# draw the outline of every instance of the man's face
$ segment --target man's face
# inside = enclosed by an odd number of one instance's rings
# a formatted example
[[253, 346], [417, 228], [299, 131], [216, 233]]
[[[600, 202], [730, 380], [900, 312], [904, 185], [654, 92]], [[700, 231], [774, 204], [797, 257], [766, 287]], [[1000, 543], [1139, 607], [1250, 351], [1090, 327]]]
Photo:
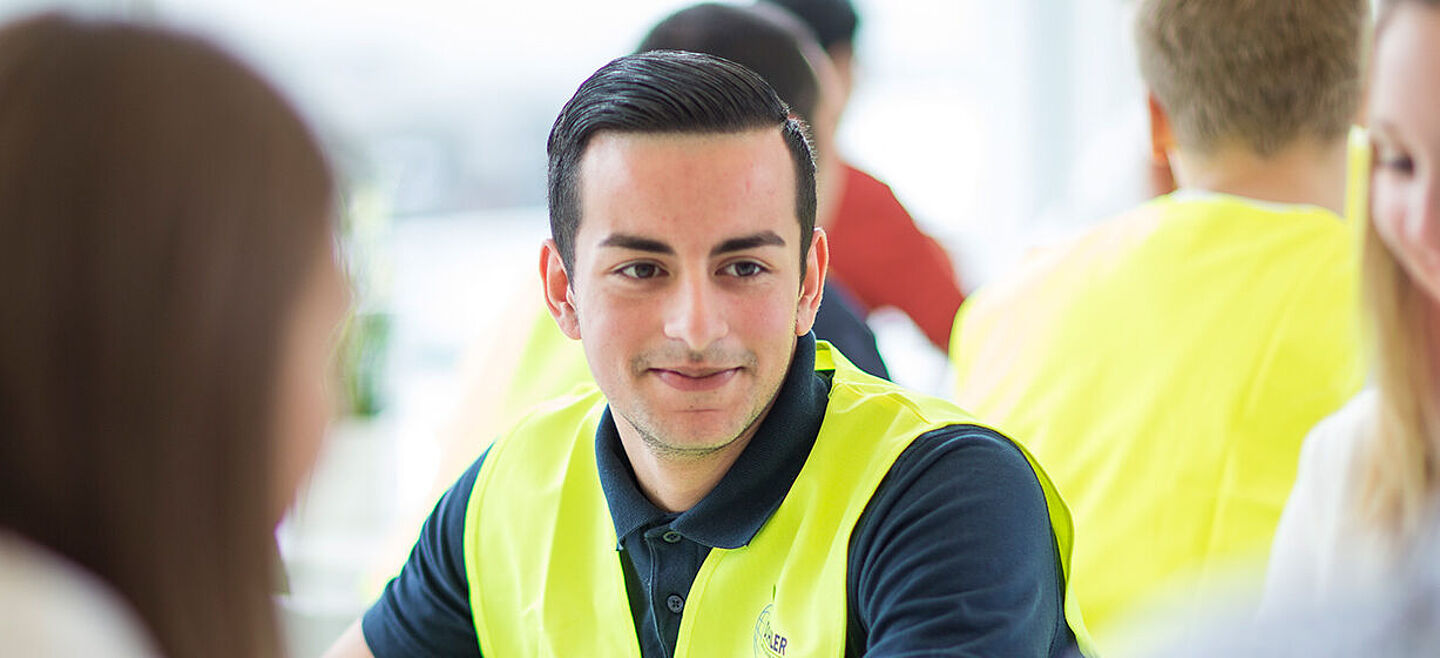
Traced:
[[[819, 301], [826, 257], [823, 233], [801, 236], [795, 209], [795, 170], [778, 128], [723, 135], [667, 135], [602, 133], [592, 138], [580, 165], [581, 222], [576, 237], [573, 273], [563, 273], [553, 243], [547, 244], [544, 265], [548, 301], [563, 331], [583, 343], [591, 371], [608, 400], [622, 434], [641, 439], [659, 456], [705, 456], [750, 436], [773, 401], [791, 361], [796, 338], [809, 331]], [[800, 240], [813, 241], [805, 281], [800, 274]]]

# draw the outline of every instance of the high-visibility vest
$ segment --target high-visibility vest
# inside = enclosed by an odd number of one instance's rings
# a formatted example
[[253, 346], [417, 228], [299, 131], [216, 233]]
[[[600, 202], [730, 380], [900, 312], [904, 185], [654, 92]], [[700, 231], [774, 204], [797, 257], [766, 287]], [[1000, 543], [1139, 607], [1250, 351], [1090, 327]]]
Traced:
[[[834, 370], [825, 417], [810, 454], [781, 505], [748, 545], [735, 549], [712, 548], [695, 578], [682, 613], [675, 656], [843, 656], [846, 640], [848, 543], [854, 526], [894, 461], [918, 435], [952, 424], [979, 424], [951, 403], [911, 393], [857, 370], [824, 342], [817, 343], [816, 371]], [[465, 560], [474, 622], [482, 652], [494, 656], [641, 656], [611, 518], [599, 480], [594, 447], [595, 430], [606, 404], [597, 390], [544, 406], [491, 448], [471, 492], [465, 524]], [[1045, 495], [1064, 573], [1068, 573], [1072, 528], [1067, 510], [1042, 469], [1030, 460]], [[1088, 636], [1072, 599], [1066, 595], [1066, 616], [1082, 647], [1088, 647]]]
[[1011, 433], [1043, 462], [1069, 504], [1083, 539], [1074, 552], [1075, 591], [1102, 653], [1110, 630], [1157, 598], [1184, 607], [1202, 591], [1230, 586], [1236, 565], [1261, 567], [1295, 474], [1301, 441], [1309, 429], [1355, 394], [1362, 381], [1356, 324], [1357, 246], [1345, 219], [1319, 207], [1262, 203], [1228, 195], [1183, 192], [1160, 198], [1088, 232], [1068, 245], [1037, 256], [1014, 276], [974, 293], [958, 314], [951, 348], [959, 404]]

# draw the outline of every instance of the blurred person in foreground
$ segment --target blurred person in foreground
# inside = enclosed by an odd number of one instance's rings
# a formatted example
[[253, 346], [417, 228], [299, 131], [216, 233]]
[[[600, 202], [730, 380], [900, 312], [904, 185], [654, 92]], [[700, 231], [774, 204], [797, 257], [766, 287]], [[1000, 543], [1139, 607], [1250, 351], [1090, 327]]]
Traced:
[[957, 400], [1035, 451], [1074, 510], [1078, 536], [1074, 568], [1077, 595], [1102, 652], [1108, 635], [1158, 598], [1183, 609], [1214, 587], [1233, 588], [1236, 569], [1251, 569], [1241, 586], [1255, 596], [1269, 543], [1294, 477], [1301, 441], [1308, 430], [1357, 391], [1361, 381], [1354, 313], [1357, 271], [1354, 231], [1342, 217], [1347, 174], [1347, 136], [1360, 97], [1360, 51], [1369, 16], [1364, 0], [1145, 0], [1138, 9], [1135, 26], [1141, 72], [1149, 89], [1153, 148], [1168, 152], [1180, 188], [1035, 256], [1017, 272], [974, 293], [958, 314], [951, 355], [957, 374]]
[[[834, 172], [823, 185], [817, 224], [827, 229], [832, 253], [831, 278], [838, 288], [846, 292], [862, 318], [875, 309], [892, 307], [904, 312], [940, 352], [948, 350], [954, 315], [965, 297], [949, 254], [937, 241], [920, 230], [888, 185], [837, 157]], [[860, 22], [851, 0], [772, 0], [775, 4], [794, 14], [810, 28], [838, 76], [839, 93], [831, 121], [837, 123], [854, 86], [856, 59], [854, 46]], [[835, 125], [831, 125], [829, 140], [833, 145]]]
[[202, 41], [155, 27], [45, 15], [0, 28], [0, 435], [0, 502], [0, 642], [9, 656], [274, 656], [282, 652], [270, 591], [277, 578], [273, 531], [314, 459], [332, 407], [326, 379], [332, 339], [346, 305], [345, 285], [333, 256], [334, 182], [316, 140], [287, 102], [245, 66]]
[[1276, 533], [1267, 580], [1267, 607], [1346, 596], [1353, 590], [1392, 578], [1428, 522], [1440, 515], [1440, 319], [1440, 117], [1434, 110], [1440, 106], [1440, 1], [1396, 0], [1384, 3], [1377, 29], [1368, 106], [1373, 158], [1368, 219], [1365, 223], [1362, 269], [1365, 333], [1375, 360], [1374, 384], [1313, 430], [1304, 444], [1298, 477]]
[[804, 126], [759, 75], [733, 62], [702, 54], [662, 51], [617, 58], [586, 80], [560, 112], [549, 139], [551, 239], [542, 246], [540, 271], [547, 307], [565, 335], [581, 341], [597, 387], [540, 406], [482, 454], [431, 514], [407, 565], [367, 614], [332, 647], [331, 656], [489, 655], [496, 656], [894, 655], [959, 651], [998, 656], [1057, 656], [1087, 639], [1064, 586], [1071, 527], [1063, 503], [1022, 449], [947, 402], [911, 393], [860, 371], [810, 332], [829, 263], [824, 231], [815, 227], [815, 168]]

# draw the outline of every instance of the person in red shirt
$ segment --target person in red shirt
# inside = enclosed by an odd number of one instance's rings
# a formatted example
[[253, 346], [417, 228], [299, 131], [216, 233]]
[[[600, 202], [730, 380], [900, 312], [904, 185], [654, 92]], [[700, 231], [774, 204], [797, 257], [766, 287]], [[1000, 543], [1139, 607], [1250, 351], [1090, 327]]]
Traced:
[[[948, 253], [936, 240], [922, 232], [887, 185], [848, 163], [841, 163], [841, 173], [833, 182], [838, 191], [828, 213], [823, 210], [817, 221], [829, 234], [831, 252], [830, 279], [847, 293], [862, 315], [876, 308], [893, 307], [905, 312], [939, 350], [948, 350], [951, 327], [964, 295]], [[839, 79], [841, 103], [849, 97], [853, 79], [853, 44], [859, 21], [850, 0], [772, 0], [795, 15], [811, 29], [833, 63]]]

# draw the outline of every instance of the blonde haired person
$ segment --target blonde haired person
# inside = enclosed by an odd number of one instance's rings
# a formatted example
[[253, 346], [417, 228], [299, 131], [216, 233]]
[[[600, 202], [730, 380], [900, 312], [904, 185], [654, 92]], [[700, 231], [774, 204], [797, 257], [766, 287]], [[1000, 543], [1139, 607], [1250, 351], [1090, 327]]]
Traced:
[[1369, 106], [1374, 159], [1370, 196], [1370, 217], [1364, 228], [1363, 275], [1364, 316], [1375, 360], [1375, 384], [1313, 430], [1305, 442], [1298, 478], [1276, 534], [1267, 581], [1267, 605], [1285, 605], [1289, 599], [1322, 599], [1343, 591], [1371, 586], [1391, 576], [1415, 541], [1435, 519], [1440, 480], [1440, 324], [1440, 144], [1440, 116], [1433, 111], [1440, 103], [1440, 2], [1433, 0], [1392, 0], [1383, 5], [1374, 54]]
[[334, 179], [316, 139], [283, 97], [246, 67], [207, 43], [153, 26], [47, 15], [0, 26], [0, 465], [0, 654], [23, 656], [141, 656], [262, 658], [283, 653], [272, 601], [274, 528], [316, 455], [332, 407], [327, 377], [331, 343], [346, 303], [345, 284], [333, 256]]
[[1101, 653], [1118, 644], [1125, 628], [1160, 602], [1190, 610], [1209, 590], [1234, 586], [1235, 568], [1252, 570], [1240, 585], [1244, 596], [1258, 595], [1269, 544], [1292, 481], [1304, 433], [1354, 395], [1362, 383], [1353, 320], [1357, 279], [1354, 232], [1344, 221], [1348, 132], [1360, 99], [1362, 42], [1369, 16], [1364, 0], [1147, 0], [1138, 7], [1135, 31], [1141, 72], [1148, 88], [1153, 151], [1174, 165], [1179, 190], [1103, 222], [974, 293], [959, 311], [951, 349], [960, 404], [1013, 433], [1050, 472], [1073, 512], [1077, 529], [1072, 583]]

